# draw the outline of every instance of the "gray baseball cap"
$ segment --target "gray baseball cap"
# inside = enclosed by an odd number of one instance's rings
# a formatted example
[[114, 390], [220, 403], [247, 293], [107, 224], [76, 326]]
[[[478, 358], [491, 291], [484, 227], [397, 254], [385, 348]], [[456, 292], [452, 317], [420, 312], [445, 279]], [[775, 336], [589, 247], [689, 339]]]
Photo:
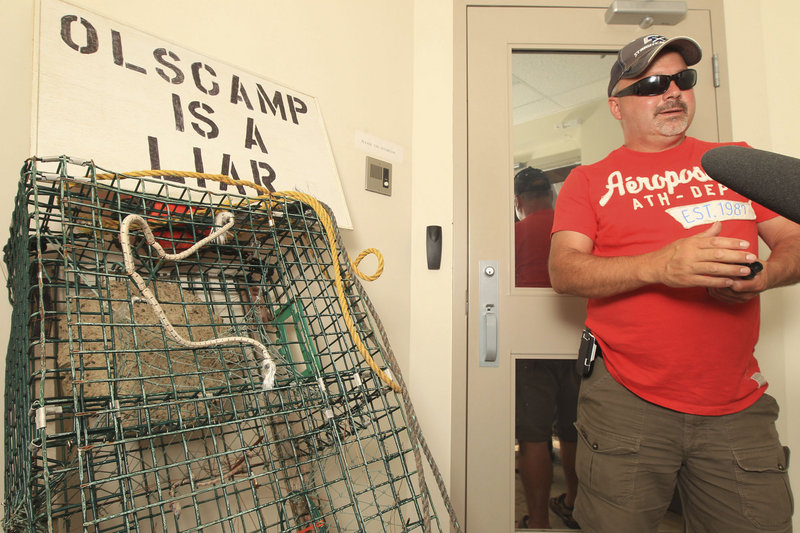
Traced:
[[679, 52], [688, 66], [697, 64], [702, 56], [702, 50], [696, 41], [688, 37], [682, 36], [670, 38], [659, 35], [647, 35], [634, 40], [621, 49], [618, 54], [617, 60], [612, 67], [608, 89], [608, 96], [611, 96], [614, 88], [619, 81], [624, 78], [634, 78], [645, 72], [652, 61], [665, 49], [673, 50]]

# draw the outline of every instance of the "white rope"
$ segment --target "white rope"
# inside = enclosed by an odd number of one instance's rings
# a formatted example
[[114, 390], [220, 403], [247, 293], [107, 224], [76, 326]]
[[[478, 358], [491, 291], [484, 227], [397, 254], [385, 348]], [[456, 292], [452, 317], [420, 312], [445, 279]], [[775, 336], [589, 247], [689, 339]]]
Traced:
[[274, 386], [276, 371], [276, 366], [266, 347], [254, 339], [247, 337], [224, 337], [195, 342], [183, 338], [172, 326], [157, 299], [146, 285], [145, 281], [135, 270], [131, 252], [129, 230], [131, 224], [135, 223], [143, 230], [147, 244], [154, 248], [162, 259], [173, 262], [183, 260], [210, 242], [224, 243], [229, 229], [233, 227], [235, 221], [232, 212], [219, 212], [215, 218], [213, 231], [207, 236], [179, 254], [167, 254], [161, 245], [157, 242], [149, 225], [143, 217], [133, 214], [127, 216], [122, 222], [119, 239], [122, 248], [126, 272], [132, 279], [154, 311], [168, 335], [182, 346], [189, 348], [205, 348], [235, 343], [249, 344], [259, 351], [262, 357], [261, 365], [263, 381], [261, 386], [265, 390], [271, 390]]

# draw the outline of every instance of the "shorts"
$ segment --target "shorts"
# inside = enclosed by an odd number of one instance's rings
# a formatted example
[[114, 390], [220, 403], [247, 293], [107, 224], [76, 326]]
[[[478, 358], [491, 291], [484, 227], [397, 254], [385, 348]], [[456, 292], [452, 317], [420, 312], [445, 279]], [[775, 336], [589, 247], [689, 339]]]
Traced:
[[654, 533], [670, 503], [676, 486], [680, 495], [687, 531], [709, 533], [790, 532], [793, 503], [787, 470], [787, 458], [775, 429], [778, 407], [774, 399], [765, 394], [751, 406], [737, 413], [720, 416], [691, 415], [663, 408], [643, 400], [620, 385], [608, 374], [602, 358], [597, 358], [592, 376], [582, 381], [579, 399], [577, 425], [579, 434], [576, 463], [579, 486], [574, 515], [586, 533], [622, 532]]
[[580, 381], [575, 370], [575, 360], [534, 359], [517, 359], [516, 364], [516, 374], [515, 401], [516, 405], [515, 428], [515, 436], [518, 441], [533, 442], [546, 442], [552, 440], [554, 421], [556, 434], [564, 441], [573, 442], [577, 441], [577, 432], [574, 426], [576, 416], [579, 385]]

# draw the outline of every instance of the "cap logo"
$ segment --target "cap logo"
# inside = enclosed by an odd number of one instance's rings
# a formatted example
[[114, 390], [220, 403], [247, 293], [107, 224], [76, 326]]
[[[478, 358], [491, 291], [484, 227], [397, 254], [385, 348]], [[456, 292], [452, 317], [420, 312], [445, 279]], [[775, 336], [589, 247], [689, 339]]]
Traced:
[[668, 41], [665, 37], [658, 35], [650, 35], [643, 37], [644, 45], [633, 54], [634, 58], [638, 57], [639, 54], [660, 43]]
[[663, 42], [667, 40], [664, 36], [656, 35], [649, 35], [644, 38], [647, 42], [654, 43], [658, 43]]

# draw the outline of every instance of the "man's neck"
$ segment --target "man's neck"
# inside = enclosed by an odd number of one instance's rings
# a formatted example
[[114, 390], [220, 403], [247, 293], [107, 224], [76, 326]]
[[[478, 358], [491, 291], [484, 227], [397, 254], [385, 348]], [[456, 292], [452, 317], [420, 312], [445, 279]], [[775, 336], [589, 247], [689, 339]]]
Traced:
[[667, 137], [661, 136], [654, 138], [639, 138], [631, 140], [626, 139], [624, 146], [629, 149], [638, 152], [653, 153], [665, 151], [676, 147], [683, 143], [686, 138], [685, 134]]

